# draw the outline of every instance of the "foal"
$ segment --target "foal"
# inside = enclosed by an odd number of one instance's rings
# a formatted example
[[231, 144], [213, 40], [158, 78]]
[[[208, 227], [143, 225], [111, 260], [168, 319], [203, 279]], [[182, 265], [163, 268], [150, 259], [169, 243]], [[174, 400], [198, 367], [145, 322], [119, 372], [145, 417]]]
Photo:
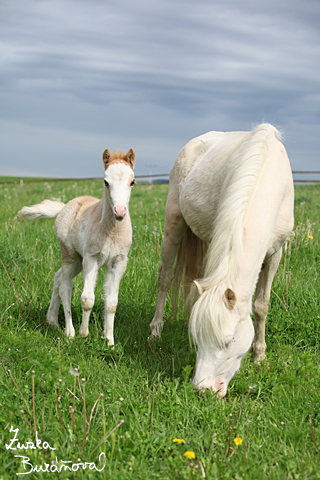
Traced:
[[83, 269], [84, 287], [81, 297], [83, 315], [79, 334], [86, 338], [89, 334], [88, 326], [90, 313], [93, 307], [95, 298], [94, 292], [99, 269], [105, 265], [107, 269], [105, 280], [104, 337], [108, 339], [109, 345], [114, 345], [113, 329], [115, 312], [117, 307], [120, 281], [126, 269], [128, 254], [132, 241], [132, 229], [128, 207], [132, 187], [135, 183], [133, 170], [135, 162], [135, 152], [131, 149], [126, 153], [118, 151], [111, 154], [107, 148], [103, 154], [103, 163], [105, 170], [104, 180], [105, 186], [102, 200], [89, 196], [78, 197], [65, 204], [61, 202], [45, 200], [38, 204], [28, 207], [23, 207], [18, 213], [18, 217], [26, 217], [31, 220], [41, 218], [49, 218], [57, 216], [55, 227], [61, 250], [62, 260], [62, 265], [55, 275], [51, 301], [47, 314], [47, 324], [58, 327], [58, 313], [61, 300], [64, 310], [67, 336], [72, 338], [75, 334], [71, 314], [72, 279]]

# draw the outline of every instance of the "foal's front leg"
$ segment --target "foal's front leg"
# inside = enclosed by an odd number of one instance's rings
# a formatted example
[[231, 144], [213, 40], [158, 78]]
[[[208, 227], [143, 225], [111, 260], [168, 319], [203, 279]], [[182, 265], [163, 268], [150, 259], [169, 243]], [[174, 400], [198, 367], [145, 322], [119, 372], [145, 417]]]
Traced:
[[82, 309], [82, 323], [80, 327], [79, 334], [80, 336], [87, 337], [89, 334], [88, 326], [90, 313], [92, 309], [94, 304], [95, 298], [94, 292], [99, 268], [98, 262], [96, 258], [91, 256], [86, 256], [83, 260], [83, 265], [84, 287], [81, 297]]
[[127, 257], [122, 256], [113, 258], [111, 262], [107, 266], [107, 270], [105, 280], [105, 294], [104, 329], [104, 337], [108, 339], [108, 345], [114, 345], [114, 337], [113, 333], [114, 325], [114, 318], [118, 302], [119, 285], [122, 277], [125, 271], [127, 264]]

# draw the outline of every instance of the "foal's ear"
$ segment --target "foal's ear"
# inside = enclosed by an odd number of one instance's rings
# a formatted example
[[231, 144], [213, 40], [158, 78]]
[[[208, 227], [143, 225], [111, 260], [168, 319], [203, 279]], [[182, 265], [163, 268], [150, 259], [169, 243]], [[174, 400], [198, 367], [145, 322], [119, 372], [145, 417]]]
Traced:
[[111, 155], [108, 149], [106, 149], [103, 153], [102, 160], [103, 158], [103, 162], [105, 169], [106, 170], [108, 166], [111, 156]]
[[229, 288], [227, 288], [224, 294], [224, 298], [223, 299], [225, 304], [229, 309], [233, 309], [236, 303], [236, 297], [234, 291]]
[[199, 297], [203, 294], [204, 290], [202, 285], [198, 282], [195, 280], [194, 279], [194, 284], [196, 285], [199, 295]]
[[133, 149], [130, 149], [126, 155], [126, 160], [130, 165], [132, 169], [134, 168], [135, 160], [135, 151], [134, 153]]

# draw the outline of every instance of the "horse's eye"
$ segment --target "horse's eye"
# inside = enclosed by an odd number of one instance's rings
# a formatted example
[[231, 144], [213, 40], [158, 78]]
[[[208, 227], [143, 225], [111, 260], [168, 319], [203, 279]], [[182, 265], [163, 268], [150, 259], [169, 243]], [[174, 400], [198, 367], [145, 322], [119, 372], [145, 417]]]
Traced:
[[136, 182], [135, 183], [135, 178], [131, 183], [131, 184], [129, 185], [134, 186]]
[[105, 180], [104, 179], [105, 186], [108, 187], [109, 185], [109, 183]]

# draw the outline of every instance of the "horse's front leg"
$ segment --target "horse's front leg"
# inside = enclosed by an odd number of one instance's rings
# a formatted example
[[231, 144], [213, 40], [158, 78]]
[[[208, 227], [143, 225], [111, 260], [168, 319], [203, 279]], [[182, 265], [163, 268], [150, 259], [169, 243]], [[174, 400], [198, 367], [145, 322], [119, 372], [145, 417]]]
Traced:
[[265, 340], [265, 320], [268, 312], [271, 289], [273, 279], [281, 259], [282, 249], [281, 249], [270, 257], [265, 259], [263, 266], [260, 272], [255, 294], [254, 309], [254, 314], [255, 318], [254, 325], [255, 334], [252, 346], [252, 359], [255, 363], [265, 358], [266, 343]]
[[83, 260], [83, 266], [84, 286], [83, 291], [81, 296], [82, 310], [82, 323], [79, 330], [79, 335], [85, 337], [89, 336], [89, 331], [88, 327], [90, 314], [94, 304], [95, 298], [94, 292], [99, 268], [98, 262], [96, 258], [91, 256], [86, 256]]
[[155, 314], [152, 321], [149, 326], [150, 335], [156, 337], [160, 337], [163, 326], [163, 316], [166, 298], [167, 293], [169, 289], [174, 276], [173, 271], [174, 262], [176, 258], [180, 243], [187, 229], [187, 225], [183, 217], [180, 209], [178, 192], [176, 187], [169, 188], [169, 193], [166, 208], [164, 237], [162, 247], [162, 256], [159, 269], [158, 282], [158, 296]]
[[119, 285], [122, 277], [125, 271], [127, 264], [127, 257], [121, 256], [119, 260], [119, 257], [114, 258], [111, 263], [107, 266], [107, 270], [105, 280], [105, 296], [104, 303], [105, 301], [104, 322], [104, 337], [108, 339], [108, 345], [114, 345], [114, 336], [113, 332], [114, 326], [114, 318], [118, 302]]

